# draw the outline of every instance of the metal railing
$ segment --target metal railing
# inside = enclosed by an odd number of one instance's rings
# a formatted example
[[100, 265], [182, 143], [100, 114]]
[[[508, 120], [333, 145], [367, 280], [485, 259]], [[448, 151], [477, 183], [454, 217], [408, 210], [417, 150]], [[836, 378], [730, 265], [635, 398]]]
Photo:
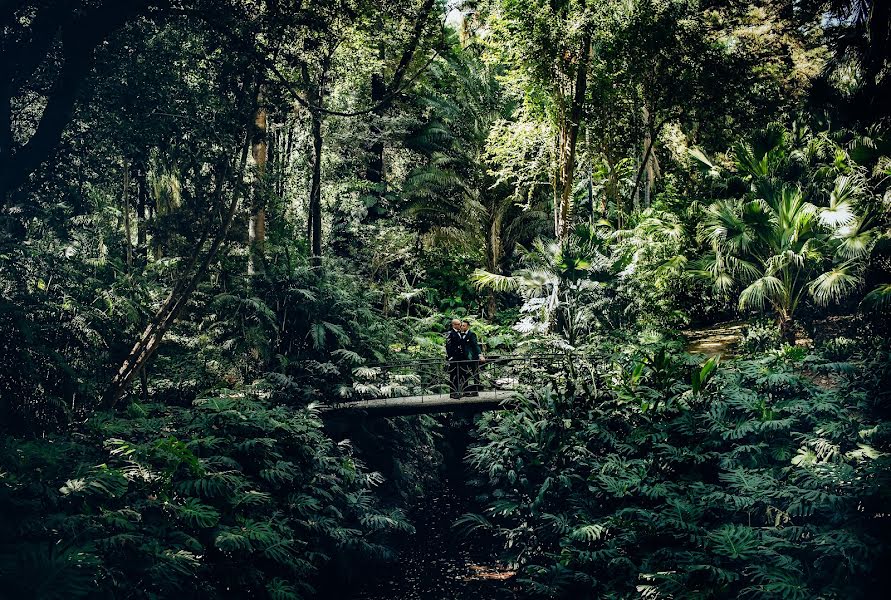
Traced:
[[482, 361], [448, 361], [444, 359], [426, 359], [358, 367], [353, 371], [354, 381], [351, 389], [343, 388], [339, 404], [346, 404], [364, 400], [409, 398], [422, 402], [435, 399], [440, 400], [444, 397], [473, 399], [478, 398], [497, 401], [509, 397], [524, 384], [532, 383], [534, 374], [546, 370], [555, 372], [563, 371], [571, 358], [565, 354], [538, 354], [527, 355], [488, 356]]

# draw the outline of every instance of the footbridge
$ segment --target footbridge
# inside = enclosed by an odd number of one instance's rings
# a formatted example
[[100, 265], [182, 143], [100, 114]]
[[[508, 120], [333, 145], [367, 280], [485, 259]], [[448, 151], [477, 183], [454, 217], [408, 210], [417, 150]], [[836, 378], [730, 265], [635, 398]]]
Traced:
[[497, 409], [510, 404], [523, 384], [531, 381], [534, 372], [563, 370], [569, 359], [565, 354], [490, 356], [481, 361], [446, 361], [442, 359], [430, 359], [360, 367], [355, 369], [353, 386], [341, 389], [341, 401], [324, 405], [321, 410], [328, 415], [353, 413], [380, 416], [388, 416], [453, 412], [478, 412]]

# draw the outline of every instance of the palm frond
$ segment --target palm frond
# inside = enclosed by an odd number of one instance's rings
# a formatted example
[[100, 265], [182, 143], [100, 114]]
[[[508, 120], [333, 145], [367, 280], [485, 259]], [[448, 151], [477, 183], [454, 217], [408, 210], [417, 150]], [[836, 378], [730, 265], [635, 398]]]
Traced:
[[498, 292], [515, 291], [519, 286], [519, 280], [514, 276], [508, 276], [491, 273], [482, 269], [476, 269], [470, 276], [471, 283], [478, 289], [491, 289]]
[[756, 280], [741, 292], [739, 300], [739, 307], [742, 309], [752, 307], [763, 309], [767, 303], [781, 303], [787, 291], [781, 280], [773, 276], [767, 275]]
[[877, 310], [887, 311], [891, 306], [891, 283], [886, 283], [878, 286], [869, 292], [865, 297], [862, 304]]
[[820, 275], [809, 284], [808, 288], [815, 301], [819, 304], [824, 306], [837, 301], [848, 295], [862, 285], [863, 280], [850, 263], [846, 263]]

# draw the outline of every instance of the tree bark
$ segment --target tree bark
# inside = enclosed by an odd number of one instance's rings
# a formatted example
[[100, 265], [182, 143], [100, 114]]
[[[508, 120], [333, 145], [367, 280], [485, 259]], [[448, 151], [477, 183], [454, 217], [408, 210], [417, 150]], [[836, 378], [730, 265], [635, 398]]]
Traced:
[[318, 259], [322, 256], [321, 231], [322, 226], [321, 193], [321, 166], [323, 145], [322, 128], [322, 115], [317, 111], [311, 111], [311, 132], [313, 144], [312, 167], [309, 203], [308, 228], [310, 236], [311, 253], [314, 265], [319, 263]]
[[[487, 269], [490, 273], [497, 274], [501, 274], [501, 264], [504, 252], [502, 240], [502, 230], [504, 214], [502, 207], [496, 206], [491, 218], [487, 240]], [[496, 294], [494, 290], [490, 288], [488, 294], [486, 309], [487, 319], [492, 320], [495, 318], [497, 309], [496, 298]]]
[[559, 184], [559, 204], [556, 208], [555, 231], [558, 240], [562, 242], [567, 238], [570, 232], [572, 207], [572, 196], [576, 156], [576, 148], [585, 101], [587, 85], [588, 66], [591, 48], [591, 37], [589, 33], [585, 33], [581, 42], [579, 59], [575, 76], [574, 93], [567, 125], [560, 169]]
[[631, 198], [633, 199], [637, 196], [643, 175], [646, 170], [649, 163], [655, 141], [665, 122], [664, 120], [655, 124], [651, 118], [646, 127], [645, 142], [645, 148], [642, 161], [638, 167], [634, 185], [632, 191]]
[[[381, 138], [382, 130], [380, 122], [385, 113], [386, 105], [382, 102], [387, 95], [387, 86], [384, 81], [384, 74], [379, 70], [371, 74], [370, 83], [370, 102], [375, 107], [371, 114], [370, 143], [368, 147], [369, 159], [366, 168], [366, 180], [373, 184], [377, 184], [382, 181], [383, 173], [383, 142]], [[386, 45], [380, 40], [378, 48], [378, 59], [381, 64], [381, 70], [386, 57]]]
[[147, 175], [145, 166], [141, 164], [137, 166], [136, 175], [137, 192], [136, 215], [137, 240], [136, 247], [137, 253], [142, 260], [146, 260], [148, 255], [147, 250], [147, 220], [148, 202]]
[[128, 274], [132, 268], [133, 258], [132, 238], [130, 212], [129, 192], [130, 182], [130, 164], [125, 159], [124, 168], [124, 173], [122, 201], [122, 207], [124, 226], [125, 242], [126, 262]]
[[257, 97], [258, 108], [255, 114], [252, 133], [251, 152], [255, 168], [254, 182], [248, 231], [249, 246], [248, 269], [248, 275], [253, 275], [262, 269], [266, 232], [266, 202], [267, 188], [266, 173], [268, 144], [267, 139], [267, 108], [263, 104], [263, 91], [261, 87]]

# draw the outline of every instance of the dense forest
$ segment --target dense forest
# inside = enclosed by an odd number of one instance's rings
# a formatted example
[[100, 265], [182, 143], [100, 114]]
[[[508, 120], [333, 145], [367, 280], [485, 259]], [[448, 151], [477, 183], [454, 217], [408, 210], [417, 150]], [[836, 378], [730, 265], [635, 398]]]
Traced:
[[[891, 61], [891, 1], [868, 0], [2, 0], [0, 15], [0, 597], [12, 599], [643, 598], [848, 599], [878, 597], [891, 583]], [[483, 357], [471, 356], [482, 396], [502, 390], [493, 407], [450, 389], [445, 342], [454, 318], [468, 320]], [[390, 415], [356, 407], [360, 401], [425, 396], [459, 396], [448, 410]], [[510, 365], [512, 376], [491, 375], [497, 365]]]

